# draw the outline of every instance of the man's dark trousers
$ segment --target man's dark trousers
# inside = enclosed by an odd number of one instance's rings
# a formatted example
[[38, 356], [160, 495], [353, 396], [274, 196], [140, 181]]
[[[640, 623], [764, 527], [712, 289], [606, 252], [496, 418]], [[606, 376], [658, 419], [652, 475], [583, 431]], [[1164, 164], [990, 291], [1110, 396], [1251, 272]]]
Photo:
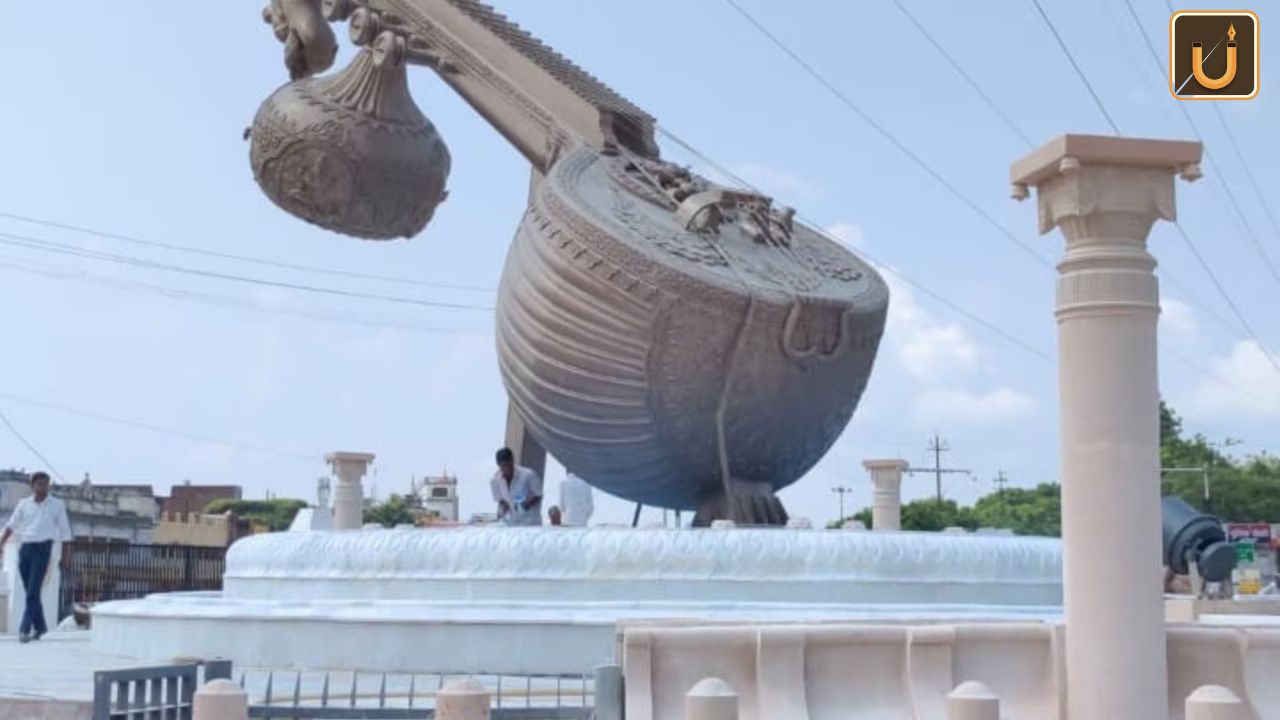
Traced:
[[41, 600], [41, 590], [50, 561], [53, 542], [49, 541], [33, 543], [22, 543], [19, 555], [19, 573], [24, 585], [26, 601], [24, 611], [19, 630], [22, 635], [41, 635], [46, 634], [48, 630]]

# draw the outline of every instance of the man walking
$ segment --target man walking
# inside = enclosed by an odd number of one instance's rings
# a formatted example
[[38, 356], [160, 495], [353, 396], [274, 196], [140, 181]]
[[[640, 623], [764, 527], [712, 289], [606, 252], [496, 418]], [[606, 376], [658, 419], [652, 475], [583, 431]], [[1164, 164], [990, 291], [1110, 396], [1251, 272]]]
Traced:
[[511, 526], [542, 526], [541, 509], [543, 482], [536, 472], [526, 467], [515, 465], [514, 454], [509, 448], [504, 447], [495, 453], [498, 471], [491, 480], [491, 488], [493, 499], [498, 505], [498, 515], [500, 520]]
[[[41, 590], [50, 562], [54, 542], [65, 543], [72, 539], [70, 525], [64, 503], [49, 494], [50, 478], [46, 472], [35, 472], [30, 479], [33, 494], [18, 503], [0, 536], [0, 554], [11, 536], [17, 536], [20, 543], [19, 556], [19, 572], [25, 591], [25, 607], [19, 630], [19, 639], [22, 644], [39, 639], [48, 632], [41, 599]], [[69, 546], [63, 545], [64, 560]]]

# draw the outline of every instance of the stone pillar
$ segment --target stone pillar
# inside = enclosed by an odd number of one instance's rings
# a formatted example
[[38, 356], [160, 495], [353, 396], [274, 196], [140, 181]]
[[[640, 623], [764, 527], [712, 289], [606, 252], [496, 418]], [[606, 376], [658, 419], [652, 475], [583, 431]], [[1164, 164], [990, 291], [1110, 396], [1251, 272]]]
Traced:
[[374, 454], [349, 452], [334, 452], [325, 456], [338, 480], [333, 499], [333, 527], [338, 530], [351, 529], [360, 529], [363, 524], [363, 507], [364, 495], [362, 485], [362, 479], [366, 473], [369, 465], [375, 458]]
[[709, 677], [700, 681], [686, 694], [684, 720], [739, 720], [739, 703], [738, 694], [729, 683], [719, 678]]
[[1185, 705], [1185, 720], [1247, 720], [1252, 716], [1238, 696], [1226, 687], [1211, 685], [1198, 687], [1187, 699]]
[[869, 473], [873, 484], [872, 531], [897, 531], [901, 529], [901, 490], [902, 474], [909, 467], [908, 462], [898, 459], [888, 460], [867, 460], [862, 463]]
[[1000, 720], [1000, 705], [998, 697], [984, 683], [969, 681], [957, 686], [947, 697], [947, 720]]
[[218, 679], [206, 683], [195, 694], [193, 700], [193, 720], [248, 720], [248, 697], [246, 692], [235, 683], [226, 679]]
[[546, 451], [529, 432], [524, 422], [517, 414], [509, 402], [508, 409], [505, 443], [514, 453], [516, 463], [532, 470], [545, 480]]
[[434, 717], [438, 720], [491, 720], [490, 695], [485, 686], [475, 679], [454, 680], [443, 687], [436, 697], [436, 713]]
[[[1026, 198], [1028, 185], [1037, 187], [1039, 231], [1043, 234], [1058, 226], [1066, 240], [1066, 254], [1058, 266], [1056, 313], [1058, 328], [1067, 698], [1070, 719], [1168, 717], [1166, 642], [1163, 612], [1157, 366], [1158, 286], [1145, 240], [1156, 219], [1175, 220], [1174, 174], [1198, 178], [1201, 147], [1199, 143], [1071, 135], [1057, 138], [1011, 166], [1014, 198]], [[1114, 669], [1126, 668], [1122, 678]]]

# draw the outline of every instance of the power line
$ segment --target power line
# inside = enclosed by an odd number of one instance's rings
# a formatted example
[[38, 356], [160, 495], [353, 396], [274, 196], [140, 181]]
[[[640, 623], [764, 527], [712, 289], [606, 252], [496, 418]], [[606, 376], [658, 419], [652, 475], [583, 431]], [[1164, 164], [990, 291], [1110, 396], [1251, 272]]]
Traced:
[[43, 226], [71, 231], [107, 239], [173, 251], [242, 262], [277, 268], [310, 273], [441, 289], [492, 293], [495, 289], [475, 286], [450, 284], [404, 277], [365, 273], [292, 263], [223, 252], [165, 242], [146, 240], [131, 236], [104, 231], [77, 225], [0, 211], [0, 217]]
[[[965, 81], [986, 103], [991, 110], [1021, 139], [1029, 146], [1033, 145], [1026, 132], [984, 91], [979, 83], [963, 69], [955, 58], [923, 25], [899, 0], [890, 0], [912, 23], [917, 29], [951, 65]], [[1235, 333], [1237, 329], [1219, 315], [1205, 306], [1189, 288], [1163, 270], [1160, 274], [1163, 282], [1179, 291], [1208, 315]]]
[[169, 300], [174, 300], [234, 310], [246, 311], [266, 315], [293, 317], [321, 322], [337, 323], [374, 328], [388, 328], [415, 332], [449, 334], [472, 334], [478, 332], [473, 330], [434, 327], [388, 319], [362, 317], [336, 313], [315, 312], [293, 308], [273, 308], [234, 298], [208, 293], [181, 290], [129, 280], [98, 277], [81, 271], [74, 273], [60, 272], [39, 266], [8, 260], [0, 260], [0, 268], [71, 282], [76, 282], [121, 290], [132, 290], [154, 295]]
[[[864, 249], [860, 247], [857, 252], [871, 262], [879, 269], [893, 275], [902, 281], [960, 315], [1011, 343], [1047, 361], [1052, 361], [1050, 354], [1032, 345], [1011, 333], [960, 306], [887, 264], [881, 262]], [[734, 182], [759, 194], [760, 190], [664, 127], [658, 126], [659, 133]], [[798, 215], [798, 218], [816, 232], [832, 242], [844, 247], [844, 242], [827, 231], [818, 223], [807, 217]]]
[[[1274, 279], [1280, 284], [1280, 275], [1243, 212], [1227, 180], [1226, 176], [1217, 165], [1215, 157], [1206, 146], [1203, 151], [1205, 160], [1210, 170], [1210, 179], [1221, 184], [1238, 221]], [[1157, 72], [1163, 77], [1163, 65], [1155, 48], [1133, 5], [1131, 0], [1124, 0], [1128, 12], [1145, 44]], [[1177, 101], [1176, 105], [1189, 128], [1198, 141], [1205, 145], [1204, 136], [1183, 103]], [[1213, 108], [1218, 111], [1220, 119], [1250, 180], [1254, 179], [1229, 128], [1215, 103]], [[1264, 200], [1263, 206], [1270, 218], [1271, 214]], [[1255, 182], [1254, 189], [1258, 193], [1258, 187]], [[1263, 200], [1260, 191], [1258, 199]]]
[[66, 483], [65, 479], [62, 475], [44, 455], [31, 443], [27, 439], [16, 427], [2, 410], [0, 410], [0, 420], [23, 445], [45, 465], [61, 482]]
[[486, 311], [492, 311], [494, 307], [465, 304], [436, 302], [398, 296], [353, 291], [258, 278], [156, 262], [130, 256], [91, 250], [37, 238], [4, 232], [0, 232], [0, 243], [44, 252], [81, 257], [96, 260], [228, 281], [344, 297], [446, 309]]
[[1120, 129], [1105, 107], [1102, 101], [1073, 55], [1052, 21], [1038, 0], [1031, 0], [1044, 22], [1090, 95], [1099, 110], [1113, 130], [1116, 135], [1121, 135]]
[[131, 420], [79, 409], [31, 398], [7, 392], [0, 391], [0, 398], [19, 403], [75, 416], [83, 417], [109, 423], [187, 439], [294, 459], [303, 460], [314, 463], [316, 456], [275, 449], [257, 445], [226, 440], [210, 436]]
[[[1046, 361], [1052, 362], [1053, 358], [1049, 353], [1024, 341], [1011, 333], [963, 308], [896, 269], [879, 261], [863, 248], [858, 248], [858, 254], [868, 259], [880, 270], [889, 273], [963, 317], [1011, 343]], [[695, 147], [664, 126], [658, 126], [657, 131], [665, 138], [671, 141], [713, 169], [741, 187], [760, 193], [759, 189]], [[1199, 366], [1169, 348], [1161, 346], [1161, 350], [1180, 363], [1230, 388], [1243, 393], [1252, 394], [1214, 372]], [[798, 216], [800, 220], [831, 241], [843, 246], [843, 241], [828, 232], [818, 223], [804, 216]]]
[[[1230, 143], [1242, 169], [1274, 231], [1280, 236], [1280, 227], [1248, 164], [1246, 157], [1242, 152], [1235, 135], [1217, 103], [1211, 103], [1221, 125], [1226, 133]], [[1259, 252], [1264, 258], [1274, 278], [1280, 283], [1280, 274], [1277, 274], [1276, 268], [1256, 237], [1249, 228]]]
[[1224, 299], [1233, 313], [1261, 352], [1275, 369], [1280, 374], [1280, 364], [1266, 347], [1217, 277], [1189, 237], [1181, 223], [1175, 222], [1174, 225], [1183, 241]]
[[[1280, 364], [1266, 348], [1254, 330], [1193, 242], [1180, 222], [1175, 221], [1174, 225], [1184, 242], [1246, 332], [1275, 369], [1280, 374]], [[1039, 0], [1031, 0], [1039, 11], [1053, 33], [1063, 51], [1103, 113], [1110, 122], [1110, 117], [1101, 100], [1094, 91], [1087, 77], [1078, 65], [1040, 4]], [[1118, 127], [1112, 122], [1116, 130], [1116, 135], [1120, 134]], [[1148, 41], [1148, 49], [1155, 52]], [[1145, 31], [1141, 33], [1145, 36]]]
[[937, 182], [1005, 237], [1016, 245], [1039, 264], [1052, 271], [1052, 263], [1000, 223], [990, 214], [946, 179], [930, 165], [886, 129], [820, 73], [802, 57], [773, 33], [735, 0], [723, 0], [838, 100]]
[[890, 0], [897, 8], [915, 27], [921, 35], [927, 39], [969, 86], [987, 105], [994, 112], [998, 115], [1011, 130], [1021, 138], [1028, 147], [1034, 147], [1034, 143], [1028, 136], [987, 94], [959, 63], [933, 36], [913, 14], [904, 6], [900, 0]]

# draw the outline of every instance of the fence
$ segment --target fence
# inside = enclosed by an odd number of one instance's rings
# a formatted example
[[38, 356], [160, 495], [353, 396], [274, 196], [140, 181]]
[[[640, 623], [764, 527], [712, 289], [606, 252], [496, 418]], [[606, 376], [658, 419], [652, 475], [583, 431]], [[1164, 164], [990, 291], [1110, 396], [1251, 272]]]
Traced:
[[[250, 695], [249, 717], [270, 720], [432, 720], [435, 694], [451, 677], [352, 673], [263, 673], [240, 674], [239, 683]], [[474, 676], [491, 689], [493, 720], [586, 720], [622, 718], [621, 670], [616, 665], [598, 668], [593, 676], [491, 675]], [[198, 665], [170, 666], [95, 673], [94, 720], [139, 720], [157, 718], [190, 720]], [[232, 677], [230, 660], [206, 663], [204, 681]]]
[[77, 541], [70, 543], [68, 566], [63, 571], [59, 607], [59, 620], [70, 615], [75, 604], [139, 598], [152, 593], [206, 590], [221, 590], [225, 564], [226, 548], [177, 545], [140, 545]]
[[203, 664], [203, 680], [200, 673], [201, 663], [96, 672], [94, 676], [94, 689], [93, 720], [140, 720], [144, 719], [189, 720], [192, 716], [192, 699], [200, 684], [216, 679], [230, 679], [232, 670], [230, 661], [212, 661]]

